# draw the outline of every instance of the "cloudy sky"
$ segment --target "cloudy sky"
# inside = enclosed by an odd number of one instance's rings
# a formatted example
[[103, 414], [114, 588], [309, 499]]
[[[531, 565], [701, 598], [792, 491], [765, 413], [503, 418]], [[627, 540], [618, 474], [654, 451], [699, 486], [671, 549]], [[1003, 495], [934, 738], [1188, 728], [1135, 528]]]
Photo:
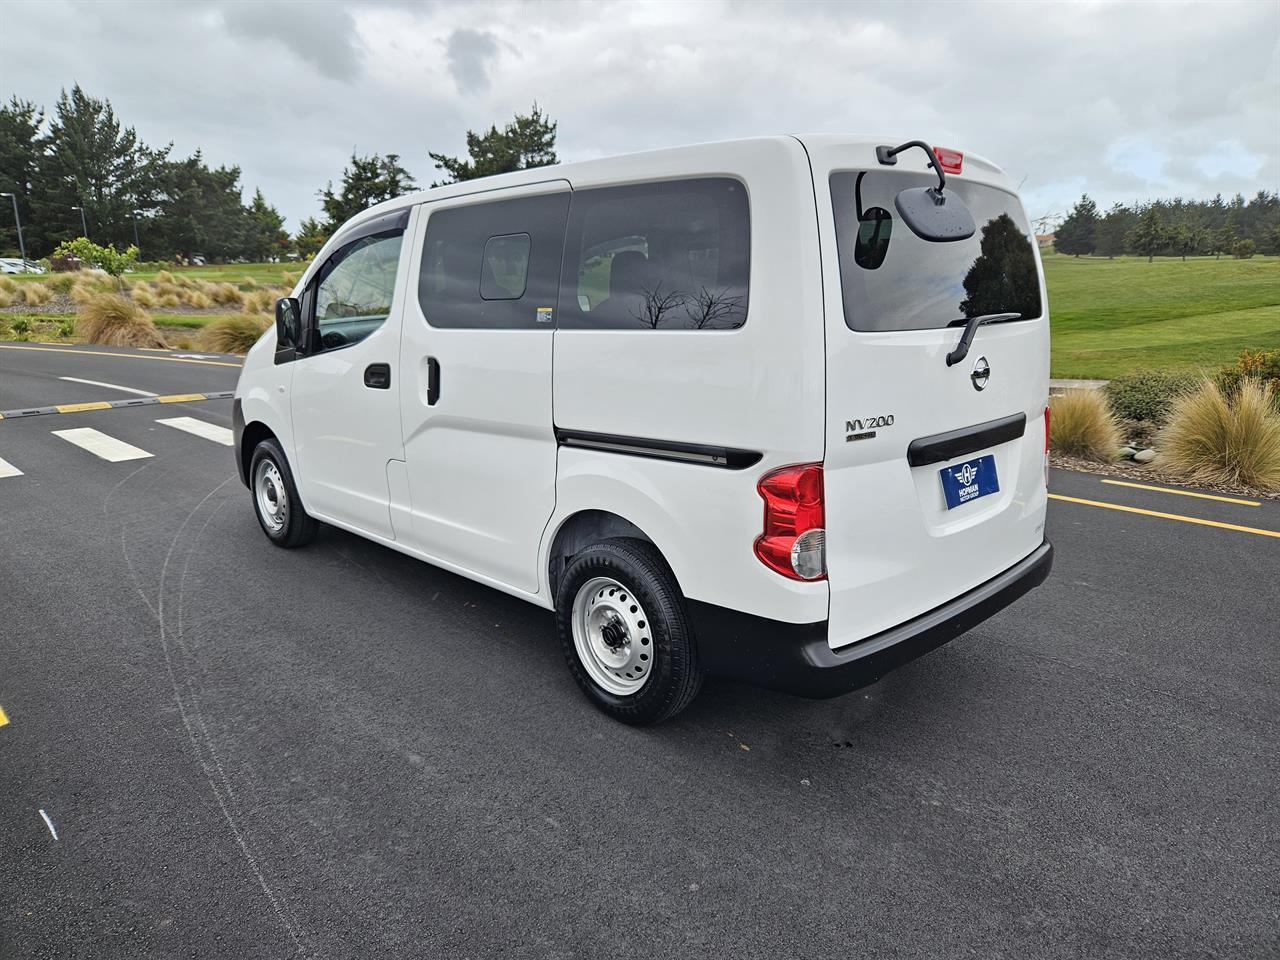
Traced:
[[502, 122], [537, 100], [560, 124], [558, 150], [563, 160], [759, 134], [818, 132], [883, 133], [971, 150], [993, 159], [1020, 181], [1032, 217], [1063, 211], [1085, 190], [1105, 207], [1113, 201], [1180, 194], [1197, 197], [1280, 188], [1280, 4], [1273, 0], [1230, 2], [943, 3], [693, 2], [434, 3], [370, 2], [7, 2], [0, 0], [0, 91], [52, 107], [60, 88], [78, 82], [96, 97], [107, 97], [146, 141], [242, 167], [247, 192], [259, 185], [292, 226], [318, 210], [315, 190], [339, 175], [352, 150], [397, 154], [422, 184], [435, 175], [427, 151], [461, 153], [465, 130]]

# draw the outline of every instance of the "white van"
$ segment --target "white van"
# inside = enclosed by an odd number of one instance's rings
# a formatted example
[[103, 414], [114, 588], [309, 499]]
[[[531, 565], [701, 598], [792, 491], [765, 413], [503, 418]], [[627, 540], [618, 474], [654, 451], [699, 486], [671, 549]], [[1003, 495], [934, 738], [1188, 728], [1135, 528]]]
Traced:
[[659, 721], [685, 707], [706, 672], [811, 697], [829, 697], [864, 685], [971, 628], [1045, 579], [1052, 559], [1044, 536], [1049, 329], [1039, 252], [1011, 180], [989, 161], [920, 143], [819, 136], [752, 139], [541, 168], [437, 188], [378, 205], [351, 219], [327, 243], [245, 361], [234, 402], [237, 465], [268, 538], [284, 547], [306, 543], [321, 520], [555, 611], [563, 650], [578, 685], [609, 715], [632, 724]]

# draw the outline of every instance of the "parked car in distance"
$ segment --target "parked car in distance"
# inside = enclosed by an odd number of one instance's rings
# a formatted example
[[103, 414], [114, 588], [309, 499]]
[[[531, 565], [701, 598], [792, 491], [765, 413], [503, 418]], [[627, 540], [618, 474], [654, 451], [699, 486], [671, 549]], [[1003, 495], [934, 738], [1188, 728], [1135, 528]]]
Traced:
[[42, 274], [46, 272], [44, 268], [37, 263], [29, 260], [25, 261], [19, 258], [0, 258], [0, 274], [17, 274], [24, 273]]
[[352, 218], [327, 242], [245, 361], [234, 400], [236, 462], [266, 536], [285, 548], [307, 543], [323, 521], [555, 611], [562, 648], [575, 682], [606, 713], [629, 724], [658, 722], [686, 706], [707, 672], [811, 697], [833, 696], [867, 684], [969, 629], [1044, 580], [1053, 556], [1046, 538], [1049, 321], [1039, 254], [1013, 182], [988, 160], [923, 144], [826, 135], [752, 139], [541, 168], [441, 187], [382, 203]]

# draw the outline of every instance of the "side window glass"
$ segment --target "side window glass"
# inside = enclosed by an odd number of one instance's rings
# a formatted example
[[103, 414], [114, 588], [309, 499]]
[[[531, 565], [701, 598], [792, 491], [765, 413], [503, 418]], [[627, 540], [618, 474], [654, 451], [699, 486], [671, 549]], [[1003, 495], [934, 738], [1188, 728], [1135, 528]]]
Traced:
[[750, 257], [750, 222], [746, 190], [740, 182], [725, 177], [578, 191], [574, 195], [567, 235], [559, 325], [566, 328], [616, 329], [727, 330], [742, 326], [746, 322]]
[[467, 204], [429, 213], [419, 280], [419, 302], [427, 322], [434, 327], [529, 329], [553, 326], [570, 194], [562, 193]]
[[337, 252], [320, 271], [314, 294], [314, 316], [322, 349], [334, 349], [360, 342], [384, 323], [390, 313], [402, 242], [403, 232], [364, 237]]

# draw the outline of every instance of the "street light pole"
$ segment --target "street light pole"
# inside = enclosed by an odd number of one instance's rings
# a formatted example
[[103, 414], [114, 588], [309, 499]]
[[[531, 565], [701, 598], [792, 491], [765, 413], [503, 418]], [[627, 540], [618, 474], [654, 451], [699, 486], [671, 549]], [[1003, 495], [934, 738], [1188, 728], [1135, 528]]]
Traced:
[[88, 240], [88, 234], [87, 223], [83, 206], [74, 206], [70, 209], [79, 211], [82, 222], [82, 236]]
[[133, 210], [133, 230], [135, 237], [135, 248], [137, 249], [139, 258], [140, 258], [140, 242], [138, 232], [137, 218], [140, 212], [141, 211]]
[[16, 200], [16, 195], [12, 193], [0, 193], [0, 197], [8, 196], [12, 201], [22, 262], [22, 269], [24, 273], [27, 272], [27, 261], [23, 236], [18, 207]]

